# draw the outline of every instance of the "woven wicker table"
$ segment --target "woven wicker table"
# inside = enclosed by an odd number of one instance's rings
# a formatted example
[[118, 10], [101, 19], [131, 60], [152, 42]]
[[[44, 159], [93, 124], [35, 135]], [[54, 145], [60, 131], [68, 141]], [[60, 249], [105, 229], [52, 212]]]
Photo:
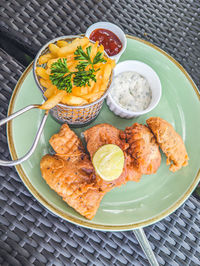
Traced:
[[[123, 28], [125, 32], [150, 41], [166, 51], [182, 64], [192, 77], [196, 84], [200, 86], [200, 77], [197, 72], [200, 67], [200, 47], [198, 42], [200, 1], [156, 1], [106, 0], [100, 1], [96, 0], [78, 1], [41, 1], [37, 0], [15, 1], [2, 0], [0, 4], [0, 12], [1, 16], [0, 25], [0, 37], [7, 40], [11, 44], [16, 46], [18, 50], [23, 51], [30, 56], [34, 57], [40, 46], [52, 38], [62, 35], [83, 33], [90, 24], [102, 20], [114, 22]], [[0, 167], [0, 265], [145, 265], [149, 264], [132, 231], [115, 233], [94, 231], [71, 224], [53, 215], [37, 202], [24, 186], [14, 168]], [[144, 229], [160, 265], [200, 265], [200, 202], [192, 196], [174, 214], [155, 224]], [[0, 50], [0, 119], [5, 118], [12, 91], [25, 66], [19, 63], [20, 57], [1, 41], [0, 46], [4, 48]], [[0, 127], [0, 159], [10, 159], [6, 137], [5, 127]]]

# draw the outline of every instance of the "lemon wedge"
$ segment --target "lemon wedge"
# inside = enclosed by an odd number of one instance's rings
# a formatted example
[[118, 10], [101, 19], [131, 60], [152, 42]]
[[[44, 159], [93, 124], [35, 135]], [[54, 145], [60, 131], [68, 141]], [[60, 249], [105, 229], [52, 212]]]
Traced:
[[106, 181], [111, 181], [117, 179], [121, 174], [123, 170], [124, 164], [124, 154], [120, 147], [116, 145], [112, 144], [108, 144], [99, 148], [94, 155], [92, 161], [97, 174], [103, 179]]

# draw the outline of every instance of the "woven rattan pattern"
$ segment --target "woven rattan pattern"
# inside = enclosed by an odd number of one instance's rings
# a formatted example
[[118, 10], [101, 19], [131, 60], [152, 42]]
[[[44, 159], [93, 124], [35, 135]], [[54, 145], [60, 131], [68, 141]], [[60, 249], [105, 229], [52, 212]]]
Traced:
[[20, 43], [33, 57], [41, 46], [48, 41], [53, 38], [64, 35], [84, 33], [89, 25], [98, 21], [110, 21], [115, 23], [120, 26], [125, 32], [147, 40], [155, 44], [166, 51], [182, 64], [190, 74], [198, 86], [200, 86], [200, 77], [198, 71], [200, 67], [200, 47], [198, 37], [200, 26], [200, 0], [168, 0], [164, 1], [160, 0], [143, 1], [139, 0], [73, 0], [64, 1], [58, 0], [43, 1], [39, 0], [23, 0], [19, 1], [13, 0], [1, 0], [0, 7], [0, 12], [1, 16], [0, 27], [1, 31], [12, 39]]
[[[0, 167], [0, 265], [13, 265], [17, 266], [26, 265], [102, 265], [148, 265], [146, 258], [132, 231], [126, 232], [115, 232], [117, 233], [95, 231], [79, 227], [63, 220], [51, 214], [33, 198], [24, 186], [14, 168], [10, 168]], [[193, 196], [182, 206], [176, 212], [164, 220], [146, 228], [145, 231], [160, 264], [161, 265], [200, 265], [200, 204]], [[15, 60], [0, 50], [0, 112], [1, 118], [5, 117], [11, 93], [23, 69]], [[7, 160], [9, 156], [5, 131], [5, 128], [0, 128], [0, 157]]]
[[[197, 85], [200, 85], [198, 69], [200, 65], [200, 48], [198, 42], [200, 2], [196, 0], [192, 1], [171, 1], [109, 0], [57, 1], [23, 0], [19, 1], [9, 0], [1, 0], [0, 7], [1, 20], [0, 25], [0, 30], [14, 41], [19, 43], [28, 53], [34, 56], [42, 44], [57, 36], [71, 34], [78, 34], [84, 32], [89, 25], [100, 20], [105, 20], [114, 22], [123, 28], [126, 32], [150, 41], [166, 51], [178, 60], [192, 76]], [[13, 168], [0, 168], [0, 250], [0, 265], [132, 265], [148, 265], [145, 257], [132, 232], [114, 233], [95, 232], [72, 225], [52, 215], [39, 205], [26, 189]], [[172, 215], [161, 222], [147, 228], [145, 230], [159, 261], [160, 265], [200, 265], [199, 233], [200, 223], [199, 203], [192, 197]], [[1, 53], [0, 88], [0, 118], [5, 117], [11, 92], [14, 87], [22, 69], [13, 59]], [[9, 158], [4, 128], [0, 128], [0, 153], [4, 159]]]

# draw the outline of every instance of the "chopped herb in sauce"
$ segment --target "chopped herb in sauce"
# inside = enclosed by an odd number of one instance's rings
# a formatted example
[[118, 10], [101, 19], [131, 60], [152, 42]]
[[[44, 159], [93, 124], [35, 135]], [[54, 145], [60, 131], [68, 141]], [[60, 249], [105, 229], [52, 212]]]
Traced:
[[117, 75], [113, 81], [113, 83], [111, 91], [111, 95], [116, 103], [121, 107], [127, 110], [136, 112], [145, 110], [149, 105], [151, 101], [152, 97], [152, 93], [148, 82], [146, 78], [135, 72], [127, 71], [129, 72], [123, 72]]

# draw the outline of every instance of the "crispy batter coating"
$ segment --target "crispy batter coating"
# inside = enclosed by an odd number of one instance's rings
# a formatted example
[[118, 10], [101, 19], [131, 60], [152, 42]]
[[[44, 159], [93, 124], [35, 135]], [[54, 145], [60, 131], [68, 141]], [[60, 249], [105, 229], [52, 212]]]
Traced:
[[[86, 218], [91, 219], [95, 216], [101, 201], [106, 192], [129, 181], [139, 181], [142, 175], [155, 173], [159, 167], [161, 162], [161, 158], [158, 143], [167, 157], [167, 164], [171, 163], [170, 170], [174, 172], [178, 170], [183, 166], [188, 165], [188, 157], [185, 146], [181, 137], [168, 122], [158, 117], [152, 117], [147, 120], [148, 127], [140, 124], [136, 123], [122, 131], [109, 124], [99, 124], [85, 131], [84, 135], [90, 157], [86, 153], [81, 141], [71, 129], [66, 124], [62, 125], [59, 133], [52, 136], [49, 142], [55, 151], [57, 155], [45, 155], [42, 159], [40, 163], [41, 172], [48, 185], [60, 195], [69, 205]], [[125, 161], [123, 172], [118, 179], [111, 181], [105, 181], [96, 174], [90, 158], [92, 158], [94, 154], [99, 148], [106, 144], [116, 144], [124, 151]]]
[[[85, 151], [80, 139], [76, 135], [65, 123], [61, 128], [59, 133], [52, 136], [49, 142], [55, 151], [57, 155], [45, 155], [42, 159], [40, 163], [41, 172], [48, 185], [60, 195], [63, 199], [65, 201], [79, 213], [89, 219], [92, 219], [95, 215], [98, 209], [100, 203], [105, 193], [115, 187], [125, 183], [130, 180], [138, 181], [142, 175], [131, 165], [131, 161], [127, 159], [127, 163], [130, 167], [124, 167], [124, 170], [121, 176], [113, 182], [106, 182], [96, 175], [91, 161]], [[129, 146], [120, 139], [119, 136], [120, 131], [110, 125], [99, 125], [88, 130], [84, 133], [88, 142], [88, 150], [92, 156], [98, 148], [105, 144], [112, 143], [120, 146], [125, 149]]]
[[[131, 127], [127, 128], [124, 133], [118, 129], [108, 124], [103, 124], [97, 125], [89, 129], [84, 132], [85, 139], [87, 143], [87, 147], [90, 157], [85, 152], [82, 142], [72, 130], [66, 124], [61, 127], [60, 132], [52, 136], [49, 142], [55, 151], [57, 155], [45, 155], [42, 159], [40, 165], [42, 176], [50, 187], [54, 190], [73, 208], [82, 215], [91, 220], [95, 215], [102, 199], [106, 192], [129, 181], [139, 181], [141, 177], [142, 173], [149, 174], [156, 171], [160, 164], [160, 154], [155, 139], [149, 129], [145, 126], [135, 124]], [[118, 179], [111, 181], [106, 181], [100, 178], [95, 172], [91, 160], [94, 154], [101, 146], [107, 144], [116, 144], [124, 151], [125, 161], [123, 172]]]
[[121, 138], [126, 140], [129, 145], [129, 148], [127, 149], [127, 153], [131, 156], [133, 163], [136, 167], [137, 170], [143, 174], [152, 174], [156, 172], [160, 165], [161, 161], [161, 155], [159, 149], [159, 147], [154, 136], [151, 132], [147, 126], [136, 123], [131, 126], [132, 127], [127, 127], [123, 133], [120, 134]]
[[165, 120], [159, 117], [151, 117], [146, 121], [149, 127], [152, 131], [156, 138], [163, 152], [166, 154], [167, 158], [166, 163], [170, 166], [169, 170], [173, 172], [179, 170], [182, 166], [186, 166], [188, 163], [189, 158], [183, 141], [181, 137], [174, 129], [172, 125]]
[[126, 181], [130, 181], [139, 182], [142, 176], [141, 172], [139, 172], [132, 159], [130, 155], [127, 154], [127, 152], [125, 152], [126, 156], [125, 159], [126, 157]]
[[84, 132], [84, 136], [87, 143], [87, 149], [89, 153], [91, 158], [92, 158], [95, 152], [102, 146], [106, 144], [113, 144], [117, 145], [121, 148], [124, 149], [124, 144], [127, 145], [120, 139], [119, 134], [120, 136], [120, 130], [113, 126], [109, 124], [103, 123], [104, 124], [99, 124], [92, 127], [88, 129]]
[[52, 147], [56, 153], [64, 158], [65, 158], [67, 154], [67, 159], [71, 154], [71, 161], [73, 157], [75, 160], [81, 156], [82, 155], [80, 154], [85, 155], [85, 151], [83, 145], [81, 141], [73, 131], [71, 130], [70, 129], [67, 124], [63, 124], [58, 133], [53, 135], [50, 139], [49, 142]]
[[87, 144], [87, 149], [90, 155], [90, 158], [93, 158], [93, 156], [98, 149], [102, 146], [108, 144], [113, 144], [117, 145], [124, 151], [125, 161], [124, 168], [122, 173], [119, 178], [116, 179], [112, 181], [106, 181], [97, 176], [97, 182], [101, 187], [103, 191], [108, 191], [115, 187], [119, 186], [126, 183], [128, 181], [139, 181], [141, 177], [141, 173], [132, 165], [129, 156], [126, 152], [126, 150], [129, 146], [124, 140], [120, 139], [120, 135], [121, 131], [113, 126], [109, 124], [103, 123], [105, 124], [99, 124], [91, 128], [90, 128], [84, 132], [84, 136]]
[[96, 186], [95, 177], [93, 173], [93, 168], [90, 161], [83, 159], [81, 164], [78, 160], [74, 161], [68, 160], [68, 161], [56, 155], [53, 156], [49, 155], [45, 155], [42, 159], [40, 165], [41, 170], [43, 178], [45, 179], [48, 185], [60, 195], [63, 199], [65, 201], [78, 212], [82, 215], [89, 219], [93, 218], [105, 193], [100, 190], [98, 186]]
[[46, 181], [48, 185], [60, 195], [63, 199], [65, 201], [78, 212], [82, 215], [89, 219], [93, 218], [105, 193], [101, 189], [97, 184], [93, 166], [87, 154], [85, 153], [84, 148], [80, 140], [72, 130], [65, 123], [61, 128], [59, 133], [52, 136], [50, 140], [51, 145], [57, 154], [53, 156], [49, 155], [45, 155], [42, 159], [40, 163], [41, 172], [43, 177]]

